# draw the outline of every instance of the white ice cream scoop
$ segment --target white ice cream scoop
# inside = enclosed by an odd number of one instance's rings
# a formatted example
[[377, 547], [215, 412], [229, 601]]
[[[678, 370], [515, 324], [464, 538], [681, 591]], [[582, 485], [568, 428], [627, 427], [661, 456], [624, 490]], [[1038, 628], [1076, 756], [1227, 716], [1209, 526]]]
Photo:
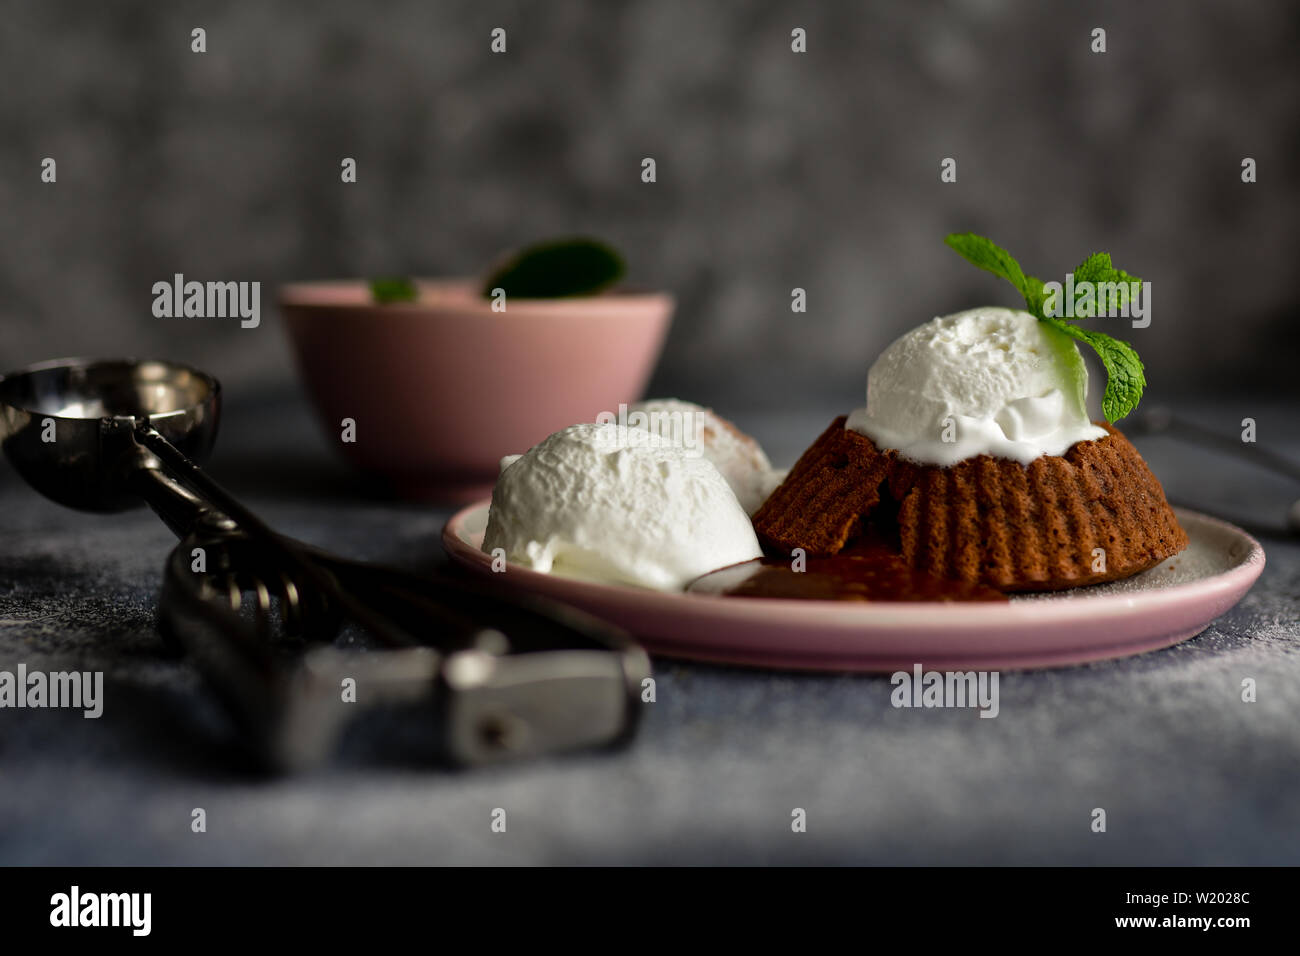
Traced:
[[1086, 410], [1087, 369], [1072, 339], [1026, 312], [996, 307], [984, 307], [933, 319], [900, 337], [883, 352], [868, 372], [867, 406], [851, 413], [846, 426], [868, 436], [880, 447], [894, 449], [913, 461], [945, 467], [982, 454], [1028, 463], [1043, 455], [1061, 455], [1078, 441], [1100, 439], [1108, 433], [1089, 421]]
[[774, 470], [765, 452], [755, 439], [709, 408], [677, 399], [651, 399], [628, 406], [628, 424], [647, 429], [665, 439], [694, 451], [712, 462], [727, 481], [746, 512], [752, 516], [787, 473]]
[[625, 584], [666, 591], [681, 590], [691, 579], [718, 568], [758, 557], [762, 553], [748, 517], [721, 473], [708, 459], [669, 443], [656, 441], [644, 429], [596, 423], [573, 425], [552, 435], [520, 457], [506, 461], [493, 494], [483, 548], [488, 554], [501, 547], [509, 563], [536, 571], [608, 583]]

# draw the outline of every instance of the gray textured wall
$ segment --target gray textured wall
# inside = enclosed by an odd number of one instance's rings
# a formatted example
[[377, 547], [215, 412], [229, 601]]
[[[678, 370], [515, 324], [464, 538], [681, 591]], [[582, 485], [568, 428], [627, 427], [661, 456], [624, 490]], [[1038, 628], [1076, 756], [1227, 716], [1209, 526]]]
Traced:
[[[193, 278], [282, 280], [410, 271], [423, 274], [470, 273], [507, 246], [553, 233], [593, 232], [623, 247], [638, 281], [678, 292], [681, 309], [654, 388], [712, 401], [723, 368], [730, 394], [785, 395], [803, 388], [856, 397], [871, 359], [893, 336], [933, 315], [986, 301], [1014, 302], [995, 280], [961, 263], [940, 241], [951, 230], [986, 231], [1040, 275], [1057, 277], [1095, 248], [1154, 283], [1154, 324], [1130, 336], [1146, 359], [1153, 390], [1169, 394], [1204, 381], [1263, 383], [1295, 391], [1289, 367], [1300, 352], [1295, 291], [1300, 7], [1288, 2], [1023, 3], [982, 0], [942, 3], [645, 2], [129, 3], [0, 2], [0, 366], [66, 354], [149, 352], [197, 361], [239, 387], [294, 374], [276, 315], [251, 332], [230, 323], [178, 323], [152, 317], [150, 285], [179, 271]], [[340, 157], [358, 158], [359, 183], [339, 183]], [[790, 287], [808, 288], [809, 313], [789, 312]], [[39, 182], [41, 157], [58, 159], [58, 184]], [[1259, 183], [1240, 183], [1241, 157], [1259, 161]], [[507, 28], [508, 53], [489, 53], [489, 30]], [[939, 160], [958, 159], [958, 183], [940, 184]], [[640, 183], [641, 157], [657, 158], [659, 182]], [[1089, 52], [1089, 30], [1108, 29], [1108, 53]], [[191, 27], [207, 29], [209, 53], [190, 53]], [[792, 27], [808, 30], [808, 54], [790, 52]]]

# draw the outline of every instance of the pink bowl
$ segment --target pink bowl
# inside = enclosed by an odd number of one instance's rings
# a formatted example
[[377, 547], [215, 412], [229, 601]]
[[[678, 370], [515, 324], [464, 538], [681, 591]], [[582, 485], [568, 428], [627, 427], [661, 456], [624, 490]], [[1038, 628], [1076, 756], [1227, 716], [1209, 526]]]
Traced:
[[[493, 312], [490, 301], [479, 296], [477, 280], [418, 281], [419, 302], [376, 305], [363, 281], [295, 283], [281, 288], [278, 301], [305, 381], [325, 429], [347, 457], [363, 469], [386, 477], [401, 494], [463, 502], [491, 491], [502, 455], [523, 452], [552, 432], [639, 399], [666, 337], [674, 306], [671, 294], [616, 293], [582, 298], [507, 300], [505, 312]], [[355, 420], [355, 442], [341, 441], [345, 417]]]

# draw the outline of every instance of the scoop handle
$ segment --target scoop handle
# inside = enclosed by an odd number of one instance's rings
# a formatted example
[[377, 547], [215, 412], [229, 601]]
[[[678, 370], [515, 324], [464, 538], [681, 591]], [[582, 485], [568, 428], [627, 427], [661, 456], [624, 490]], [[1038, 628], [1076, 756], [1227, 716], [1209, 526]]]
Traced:
[[178, 538], [183, 538], [203, 525], [233, 531], [235, 526], [232, 521], [171, 477], [155, 462], [144, 462], [134, 469], [127, 481], [127, 487], [142, 498]]
[[[175, 489], [210, 512], [214, 511], [226, 516], [236, 525], [251, 536], [271, 541], [280, 537], [207, 475], [190, 459], [170, 442], [145, 419], [136, 425], [134, 435], [136, 442], [153, 454], [170, 474], [160, 476], [167, 479], [167, 490]], [[194, 508], [193, 504], [182, 505], [178, 502], [174, 505], [178, 511]], [[185, 486], [197, 490], [203, 497], [193, 494]], [[177, 532], [181, 537], [191, 529], [186, 528], [184, 532]], [[158, 512], [166, 523], [168, 516]]]

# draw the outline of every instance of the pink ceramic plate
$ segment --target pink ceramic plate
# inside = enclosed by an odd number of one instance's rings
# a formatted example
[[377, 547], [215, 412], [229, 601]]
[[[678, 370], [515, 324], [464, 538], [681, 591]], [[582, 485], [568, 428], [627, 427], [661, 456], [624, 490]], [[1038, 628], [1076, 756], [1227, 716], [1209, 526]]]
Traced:
[[[1233, 525], [1193, 511], [1178, 509], [1178, 518], [1190, 538], [1189, 548], [1153, 569], [1125, 581], [1064, 592], [1019, 596], [1007, 604], [912, 603], [870, 604], [671, 594], [571, 580], [510, 566], [501, 575], [521, 590], [553, 597], [583, 609], [632, 631], [649, 651], [668, 656], [765, 667], [886, 672], [911, 669], [913, 665], [942, 670], [1034, 668], [1121, 657], [1163, 648], [1195, 636], [1243, 597], [1264, 569], [1264, 551], [1257, 541]], [[454, 560], [479, 574], [492, 575], [490, 557], [479, 550], [487, 520], [488, 502], [481, 502], [456, 513], [443, 529], [443, 545]]]

